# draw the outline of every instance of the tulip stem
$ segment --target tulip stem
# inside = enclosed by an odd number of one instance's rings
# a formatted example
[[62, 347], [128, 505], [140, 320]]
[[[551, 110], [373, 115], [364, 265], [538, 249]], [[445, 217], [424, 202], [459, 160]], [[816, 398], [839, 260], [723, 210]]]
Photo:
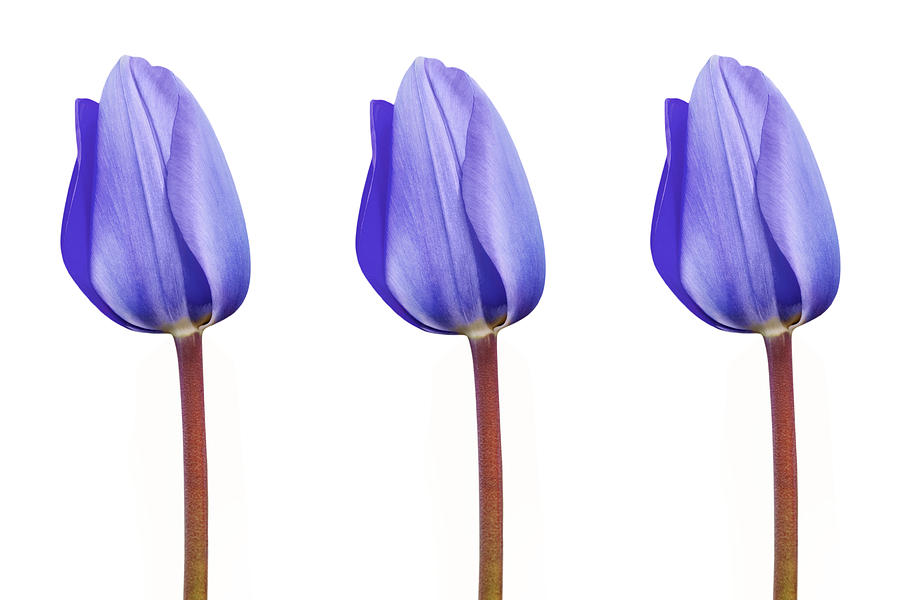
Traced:
[[797, 600], [798, 559], [798, 498], [796, 444], [793, 389], [791, 335], [790, 331], [775, 337], [764, 337], [768, 360], [772, 418], [774, 479], [774, 600]]
[[174, 338], [177, 352], [182, 402], [184, 474], [184, 499], [185, 503], [184, 524], [185, 543], [184, 548], [184, 600], [207, 600], [208, 520], [207, 470], [206, 453], [203, 374], [201, 333], [197, 332], [188, 336]]
[[493, 333], [479, 338], [469, 338], [473, 359], [476, 396], [479, 477], [480, 535], [479, 600], [500, 600], [502, 596], [503, 513], [501, 448], [497, 354], [497, 336]]

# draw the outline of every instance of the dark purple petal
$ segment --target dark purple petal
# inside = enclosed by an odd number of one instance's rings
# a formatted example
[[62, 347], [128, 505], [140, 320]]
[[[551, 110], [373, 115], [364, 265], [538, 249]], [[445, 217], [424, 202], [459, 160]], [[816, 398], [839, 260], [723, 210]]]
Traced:
[[681, 236], [683, 201], [683, 184], [688, 114], [688, 103], [678, 99], [667, 99], [665, 103], [665, 119], [667, 154], [655, 204], [651, 233], [651, 251], [654, 263], [663, 280], [680, 301], [698, 317], [712, 326], [729, 331], [740, 331], [717, 322], [711, 318], [697, 305], [684, 288], [681, 279]]
[[151, 331], [127, 322], [114, 312], [95, 290], [91, 280], [90, 272], [92, 209], [94, 188], [94, 179], [97, 157], [97, 129], [98, 103], [88, 99], [78, 99], [75, 104], [75, 121], [77, 148], [78, 152], [67, 197], [61, 232], [61, 251], [65, 266], [76, 284], [94, 305], [104, 314], [118, 324], [133, 330], [147, 332]]
[[385, 235], [390, 169], [393, 110], [393, 106], [386, 101], [374, 100], [370, 106], [370, 116], [372, 147], [372, 157], [362, 198], [358, 220], [356, 238], [356, 251], [359, 264], [364, 275], [378, 294], [394, 311], [408, 322], [427, 331], [437, 333], [448, 333], [426, 326], [414, 318], [395, 298], [388, 287], [385, 275]]

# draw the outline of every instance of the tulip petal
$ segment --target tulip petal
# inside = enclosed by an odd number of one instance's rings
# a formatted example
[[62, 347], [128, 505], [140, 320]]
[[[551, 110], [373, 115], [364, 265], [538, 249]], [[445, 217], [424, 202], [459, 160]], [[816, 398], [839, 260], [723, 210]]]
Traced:
[[730, 62], [713, 57], [698, 77], [691, 98], [688, 114], [684, 188], [681, 269], [684, 288], [703, 311], [716, 321], [734, 329], [760, 331], [780, 322], [775, 279], [773, 268], [771, 237], [761, 216], [756, 194], [756, 161], [759, 151], [762, 120], [768, 95], [765, 77], [755, 69], [743, 68], [735, 77]]
[[393, 113], [392, 165], [386, 233], [386, 279], [392, 293], [414, 318], [430, 327], [444, 331], [464, 333], [473, 329], [495, 326], [506, 319], [505, 294], [499, 273], [479, 242], [467, 215], [461, 192], [462, 165], [466, 153], [465, 136], [473, 111], [474, 89], [471, 81], [463, 71], [445, 68], [440, 62], [419, 58], [410, 68], [400, 85]]
[[171, 144], [171, 133], [178, 97], [174, 76], [168, 71], [159, 67], [149, 67], [144, 60], [123, 57], [106, 82], [99, 107], [97, 163], [92, 230], [91, 279], [99, 295], [124, 319], [146, 329], [167, 330], [180, 325], [189, 318], [186, 302], [182, 248], [166, 195], [166, 164]]
[[[171, 151], [166, 166], [167, 171], [166, 182], [169, 204], [180, 237], [184, 243], [181, 254], [188, 305], [194, 311], [207, 310], [207, 326], [226, 318], [240, 306], [248, 291], [250, 275], [250, 252], [244, 218], [235, 186], [223, 152], [211, 125], [197, 102], [181, 81], [174, 77], [178, 94], [178, 99], [171, 129]], [[191, 314], [192, 321], [197, 322], [203, 315]]]
[[[759, 185], [758, 168], [764, 123], [769, 110], [771, 82], [757, 69], [747, 66], [741, 66], [734, 58], [718, 57], [719, 65], [733, 105], [740, 120], [755, 168], [757, 191], [757, 202], [759, 202]], [[799, 284], [796, 275], [776, 243], [767, 225], [763, 223], [771, 264], [774, 290], [779, 319], [784, 323], [795, 323], [800, 315], [801, 299]]]
[[811, 320], [826, 310], [836, 296], [840, 275], [840, 261], [837, 234], [825, 186], [810, 146], [797, 118], [780, 92], [769, 82], [769, 101], [762, 132], [757, 181], [760, 209], [775, 242], [796, 275], [802, 302], [802, 316], [798, 324]]
[[665, 118], [667, 154], [655, 204], [651, 234], [651, 251], [654, 263], [663, 280], [680, 301], [695, 315], [712, 326], [728, 331], [740, 331], [717, 322], [708, 315], [697, 305], [684, 288], [681, 278], [680, 254], [683, 201], [683, 186], [688, 115], [689, 104], [679, 99], [667, 99], [665, 103]]
[[97, 158], [97, 133], [98, 103], [88, 99], [78, 99], [75, 104], [76, 139], [78, 153], [69, 188], [64, 214], [61, 235], [61, 249], [64, 263], [73, 280], [93, 304], [104, 314], [119, 325], [133, 330], [147, 332], [151, 331], [132, 324], [119, 317], [99, 295], [92, 284], [90, 274], [91, 222], [94, 187], [94, 176]]
[[506, 298], [507, 314], [503, 326], [514, 323], [529, 314], [537, 304], [543, 292], [545, 273], [545, 258], [542, 234], [534, 201], [524, 170], [513, 142], [499, 114], [484, 92], [473, 81], [474, 97], [465, 148], [465, 157], [462, 167], [462, 198], [467, 215], [478, 240], [498, 272]]
[[424, 330], [435, 333], [446, 333], [423, 324], [414, 318], [394, 297], [387, 284], [385, 272], [385, 232], [390, 169], [393, 114], [393, 107], [389, 102], [376, 100], [370, 104], [370, 120], [372, 143], [372, 158], [362, 198], [358, 221], [356, 239], [356, 251], [359, 264], [366, 278], [382, 299], [400, 316], [408, 322]]

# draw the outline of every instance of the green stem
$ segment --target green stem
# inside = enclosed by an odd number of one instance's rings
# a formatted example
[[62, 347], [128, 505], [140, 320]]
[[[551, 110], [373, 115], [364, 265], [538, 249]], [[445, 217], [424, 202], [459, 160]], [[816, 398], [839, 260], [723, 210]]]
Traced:
[[207, 600], [208, 518], [207, 472], [206, 453], [202, 351], [201, 335], [199, 332], [188, 336], [175, 338], [178, 362], [182, 401], [185, 518], [184, 523], [185, 542], [184, 551], [184, 600]]
[[497, 358], [497, 339], [495, 333], [479, 338], [469, 338], [473, 359], [475, 381], [478, 442], [480, 531], [479, 600], [502, 600], [503, 511], [502, 488], [502, 472]]
[[775, 528], [774, 545], [774, 600], [797, 600], [798, 560], [798, 498], [796, 444], [793, 389], [791, 334], [788, 332], [776, 337], [764, 337], [768, 359], [772, 417], [774, 473], [774, 524]]

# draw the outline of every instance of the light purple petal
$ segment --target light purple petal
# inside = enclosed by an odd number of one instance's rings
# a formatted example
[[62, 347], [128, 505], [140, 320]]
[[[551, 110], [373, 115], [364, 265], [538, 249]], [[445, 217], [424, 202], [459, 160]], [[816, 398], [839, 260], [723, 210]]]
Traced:
[[[179, 232], [189, 250], [184, 259], [186, 293], [190, 308], [203, 306], [204, 285], [208, 285], [204, 294], [211, 299], [211, 324], [228, 317], [240, 306], [248, 291], [250, 274], [249, 244], [241, 206], [224, 154], [210, 123], [197, 102], [184, 85], [175, 78], [178, 97], [171, 132], [171, 151], [167, 164], [166, 183], [170, 208]], [[196, 268], [191, 267], [191, 258], [196, 258]], [[199, 315], [190, 315], [196, 320]]]
[[166, 194], [166, 169], [178, 91], [174, 75], [159, 67], [150, 67], [144, 60], [123, 57], [113, 70], [105, 85], [99, 108], [97, 165], [92, 224], [91, 279], [98, 293], [116, 313], [129, 322], [148, 329], [164, 330], [188, 318], [180, 243]]
[[811, 148], [797, 118], [780, 92], [769, 82], [769, 102], [762, 133], [757, 181], [760, 208], [774, 240], [795, 274], [799, 284], [802, 307], [801, 323], [811, 320], [826, 310], [836, 296], [840, 275], [840, 261], [837, 234], [826, 190]]
[[698, 77], [692, 94], [688, 113], [681, 248], [681, 271], [684, 288], [701, 309], [718, 323], [738, 330], [759, 330], [780, 319], [768, 232], [762, 218], [756, 195], [756, 161], [759, 151], [762, 120], [768, 97], [766, 79], [756, 69], [745, 68], [735, 73], [731, 60], [713, 57]]
[[477, 324], [505, 318], [506, 308], [500, 276], [478, 241], [468, 218], [461, 194], [462, 165], [466, 151], [465, 140], [474, 101], [474, 87], [467, 75], [456, 69], [447, 69], [439, 62], [419, 58], [411, 67], [402, 81], [394, 108], [390, 182], [386, 234], [386, 279], [393, 296], [419, 322], [442, 331], [464, 332]]
[[524, 170], [513, 142], [499, 114], [484, 92], [473, 82], [474, 97], [462, 170], [462, 200], [476, 237], [499, 274], [506, 295], [507, 315], [504, 326], [514, 323], [529, 314], [537, 304], [542, 294], [545, 275], [545, 258], [542, 234], [534, 201]]

